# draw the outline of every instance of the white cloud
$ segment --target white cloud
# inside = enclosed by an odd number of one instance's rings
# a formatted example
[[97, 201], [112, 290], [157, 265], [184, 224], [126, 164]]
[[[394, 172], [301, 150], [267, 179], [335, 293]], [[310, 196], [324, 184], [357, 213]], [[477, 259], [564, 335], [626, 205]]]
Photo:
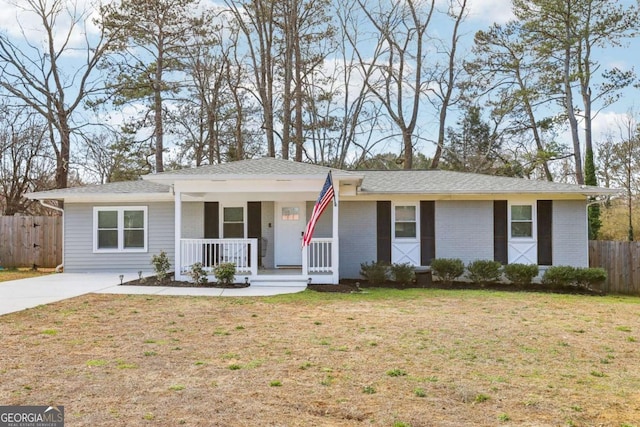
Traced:
[[[54, 45], [59, 48], [68, 38], [68, 53], [73, 55], [73, 49], [86, 47], [86, 36], [98, 34], [98, 29], [93, 23], [93, 18], [97, 16], [97, 11], [90, 0], [61, 0], [62, 8], [55, 18], [54, 31]], [[3, 12], [0, 16], [0, 30], [16, 40], [22, 40], [43, 50], [46, 46], [46, 36], [41, 19], [34, 11], [30, 1], [10, 0], [0, 0], [0, 8]], [[46, 10], [50, 10], [55, 1], [51, 0], [43, 0], [34, 4], [43, 4]], [[70, 35], [71, 25], [75, 25]], [[74, 24], [74, 20], [81, 21]], [[84, 16], [85, 19], [77, 19]]]
[[469, 20], [480, 21], [487, 24], [498, 23], [504, 23], [514, 18], [512, 10], [511, 0], [468, 0], [469, 16]]

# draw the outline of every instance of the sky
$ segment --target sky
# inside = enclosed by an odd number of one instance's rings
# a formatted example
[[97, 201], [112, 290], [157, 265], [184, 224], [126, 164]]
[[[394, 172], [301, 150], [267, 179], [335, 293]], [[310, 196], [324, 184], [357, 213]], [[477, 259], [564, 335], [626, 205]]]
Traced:
[[[465, 24], [466, 42], [468, 51], [474, 34], [478, 30], [488, 28], [493, 22], [504, 23], [513, 17], [510, 0], [469, 0], [469, 16]], [[30, 41], [36, 42], [42, 38], [38, 32], [39, 26], [21, 7], [28, 0], [0, 0], [0, 7], [3, 12], [0, 16], [0, 30], [11, 36], [19, 37], [21, 29], [16, 23], [17, 19], [23, 23], [22, 27]], [[612, 131], [616, 132], [620, 121], [630, 110], [635, 108], [640, 114], [640, 105], [636, 105], [636, 100], [639, 94], [639, 89], [629, 88], [625, 93], [620, 101], [597, 114], [593, 124], [595, 142], [603, 138], [607, 133]], [[624, 69], [635, 67], [640, 71], [640, 40], [632, 40], [628, 47], [608, 49], [597, 53], [604, 69], [615, 65]], [[71, 44], [83, 45], [83, 35], [76, 31], [71, 39]], [[82, 49], [70, 53], [64, 60], [73, 63], [75, 54], [80, 58], [83, 54]], [[570, 142], [568, 130], [559, 135], [560, 141]], [[94, 0], [75, 0], [80, 9]], [[58, 24], [64, 24], [69, 22], [69, 18], [62, 15], [59, 19]], [[64, 42], [65, 33], [57, 34], [58, 43]], [[97, 30], [90, 25], [87, 29], [90, 34]], [[623, 3], [631, 4], [634, 0], [619, 0]], [[64, 2], [72, 3], [72, 0], [58, 0]], [[445, 0], [437, 0], [442, 5]], [[423, 152], [429, 150], [423, 146]]]

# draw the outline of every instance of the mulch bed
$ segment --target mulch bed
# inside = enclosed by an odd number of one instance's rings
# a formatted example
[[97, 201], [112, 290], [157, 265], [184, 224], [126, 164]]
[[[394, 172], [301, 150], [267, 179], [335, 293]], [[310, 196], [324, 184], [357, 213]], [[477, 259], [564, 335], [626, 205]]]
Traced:
[[176, 287], [188, 287], [211, 288], [223, 288], [227, 289], [244, 288], [249, 286], [249, 284], [242, 283], [220, 284], [214, 281], [205, 284], [197, 285], [189, 281], [178, 281], [174, 280], [174, 274], [170, 273], [164, 281], [159, 281], [156, 276], [151, 276], [122, 283], [123, 286], [153, 286]]
[[[350, 293], [360, 292], [364, 288], [372, 287], [401, 289], [424, 288], [465, 290], [482, 289], [496, 291], [523, 292], [556, 293], [562, 294], [605, 295], [601, 291], [572, 286], [550, 288], [539, 283], [533, 283], [527, 286], [517, 286], [505, 283], [498, 283], [482, 285], [468, 282], [457, 282], [446, 284], [436, 281], [418, 279], [410, 284], [406, 285], [394, 282], [388, 282], [384, 284], [372, 286], [366, 280], [342, 280], [340, 284], [335, 285], [327, 284], [311, 284], [306, 288], [319, 292]], [[203, 285], [196, 285], [192, 282], [186, 281], [177, 281], [173, 279], [173, 272], [163, 281], [158, 281], [155, 276], [124, 282], [122, 286], [154, 286], [177, 287], [224, 288], [229, 289], [244, 288], [251, 285], [245, 283], [221, 284], [213, 281]]]

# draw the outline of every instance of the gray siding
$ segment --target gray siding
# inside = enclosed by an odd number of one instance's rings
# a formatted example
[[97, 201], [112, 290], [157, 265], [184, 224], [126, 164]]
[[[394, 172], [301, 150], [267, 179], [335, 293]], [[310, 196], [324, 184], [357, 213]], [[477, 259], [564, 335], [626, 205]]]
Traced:
[[493, 249], [493, 201], [436, 201], [435, 210], [435, 218], [436, 258], [460, 258], [466, 263], [479, 259], [492, 260], [494, 256]]
[[204, 202], [182, 202], [182, 215], [181, 234], [182, 238], [196, 239], [200, 239], [204, 237]]
[[[320, 238], [332, 238], [332, 229], [333, 207], [332, 202], [325, 210], [320, 217], [317, 222], [314, 230], [313, 237]], [[308, 201], [306, 204], [306, 222], [307, 224], [312, 214], [315, 202]]]
[[348, 202], [340, 202], [339, 209], [339, 228], [340, 236], [339, 241], [340, 263], [340, 278], [346, 278], [355, 279], [360, 278], [360, 263], [376, 261], [376, 202]]
[[[65, 228], [64, 267], [66, 272], [108, 272], [121, 273], [142, 271], [147, 272], [152, 271], [151, 261], [152, 255], [160, 254], [161, 249], [165, 251], [170, 258], [173, 270], [174, 262], [174, 202], [164, 202], [162, 203], [144, 203], [86, 204], [65, 204]], [[93, 253], [93, 206], [148, 206], [148, 252], [140, 253]]]
[[586, 203], [583, 201], [553, 201], [552, 237], [553, 245], [553, 265], [570, 265], [576, 267], [588, 267], [589, 262], [588, 255], [588, 236]]

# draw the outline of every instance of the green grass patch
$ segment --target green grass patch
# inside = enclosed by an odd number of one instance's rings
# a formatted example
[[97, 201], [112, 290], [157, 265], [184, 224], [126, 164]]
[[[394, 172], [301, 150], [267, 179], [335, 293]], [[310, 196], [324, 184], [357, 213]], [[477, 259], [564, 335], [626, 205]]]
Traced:
[[107, 360], [99, 359], [93, 359], [95, 360], [90, 360], [85, 363], [87, 366], [92, 367], [98, 367], [105, 366], [109, 363]]

